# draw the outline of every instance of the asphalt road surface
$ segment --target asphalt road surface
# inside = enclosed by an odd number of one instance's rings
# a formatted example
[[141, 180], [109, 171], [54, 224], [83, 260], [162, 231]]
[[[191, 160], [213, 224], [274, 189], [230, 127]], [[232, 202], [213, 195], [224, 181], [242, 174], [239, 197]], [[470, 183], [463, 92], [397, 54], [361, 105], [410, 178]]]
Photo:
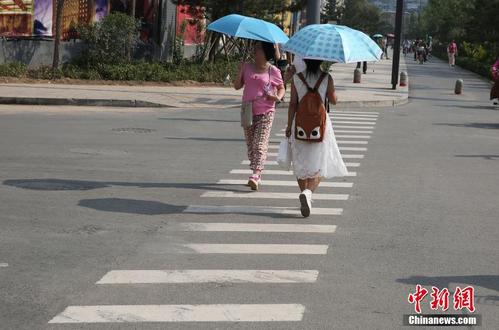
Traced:
[[[271, 153], [261, 192], [255, 193], [243, 185], [248, 176], [243, 138], [237, 110], [132, 109], [0, 106], [0, 329], [374, 329], [402, 329], [403, 314], [415, 314], [414, 305], [407, 300], [418, 284], [431, 291], [432, 286], [450, 291], [450, 308], [443, 314], [481, 314], [483, 329], [497, 329], [499, 318], [499, 113], [488, 101], [488, 85], [473, 75], [435, 60], [425, 65], [409, 64], [411, 103], [395, 108], [332, 109], [336, 137], [352, 175], [325, 181], [314, 196], [312, 216], [304, 220], [298, 213], [298, 188], [293, 182], [293, 176], [273, 164], [287, 113], [282, 107], [273, 128]], [[456, 288], [474, 287], [474, 313], [465, 308], [455, 311], [452, 299]], [[453, 95], [454, 80], [464, 78], [465, 94]], [[431, 313], [429, 292], [421, 304], [423, 313]]]

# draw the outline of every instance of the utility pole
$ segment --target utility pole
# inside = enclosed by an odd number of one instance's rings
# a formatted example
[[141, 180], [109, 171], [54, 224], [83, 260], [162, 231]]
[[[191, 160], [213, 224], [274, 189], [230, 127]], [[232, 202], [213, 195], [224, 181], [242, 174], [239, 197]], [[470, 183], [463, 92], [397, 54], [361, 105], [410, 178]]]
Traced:
[[307, 13], [306, 11], [307, 17], [307, 25], [314, 24], [320, 24], [321, 3], [321, 0], [308, 0], [307, 3]]
[[397, 89], [399, 71], [400, 55], [400, 50], [402, 30], [402, 19], [404, 3], [403, 0], [397, 0], [396, 12], [395, 21], [395, 35], [394, 48], [392, 67], [392, 77], [391, 81], [393, 90]]

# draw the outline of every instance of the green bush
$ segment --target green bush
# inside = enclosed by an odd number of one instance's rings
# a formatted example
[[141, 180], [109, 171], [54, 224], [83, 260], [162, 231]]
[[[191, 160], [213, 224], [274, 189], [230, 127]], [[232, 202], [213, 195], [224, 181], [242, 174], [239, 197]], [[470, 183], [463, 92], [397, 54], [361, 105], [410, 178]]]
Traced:
[[112, 13], [97, 23], [76, 26], [76, 30], [80, 38], [86, 45], [81, 57], [74, 62], [77, 64], [89, 67], [104, 63], [111, 64], [127, 63], [131, 61], [131, 55], [137, 44], [138, 40], [138, 22], [130, 16], [122, 13]]
[[27, 67], [25, 64], [17, 62], [12, 62], [14, 63], [1, 64], [0, 67], [0, 76], [9, 77], [23, 77], [27, 75]]

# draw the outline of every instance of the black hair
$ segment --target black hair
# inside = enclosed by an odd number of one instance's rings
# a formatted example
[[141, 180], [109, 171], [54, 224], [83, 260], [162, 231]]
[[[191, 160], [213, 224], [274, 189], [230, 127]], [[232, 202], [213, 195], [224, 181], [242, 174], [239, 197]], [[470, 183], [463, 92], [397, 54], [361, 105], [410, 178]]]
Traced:
[[275, 51], [274, 44], [268, 42], [260, 41], [262, 46], [263, 52], [264, 50], [265, 57], [267, 61], [271, 61], [271, 60], [275, 59]]
[[320, 68], [323, 61], [322, 60], [304, 59], [304, 61], [306, 65], [306, 74], [309, 75], [316, 75], [320, 72], [321, 68]]

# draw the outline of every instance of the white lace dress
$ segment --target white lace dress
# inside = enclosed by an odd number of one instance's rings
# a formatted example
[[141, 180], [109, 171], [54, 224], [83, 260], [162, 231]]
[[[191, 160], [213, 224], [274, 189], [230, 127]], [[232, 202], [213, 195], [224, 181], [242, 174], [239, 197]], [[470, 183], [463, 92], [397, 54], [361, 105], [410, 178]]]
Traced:
[[[341, 156], [335, 137], [331, 121], [328, 116], [326, 123], [325, 134], [322, 142], [311, 142], [296, 140], [294, 135], [295, 133], [295, 120], [293, 120], [290, 140], [291, 144], [293, 169], [295, 176], [299, 179], [313, 178], [319, 176], [325, 178], [341, 177], [348, 174], [348, 170]], [[307, 89], [304, 83], [295, 75], [293, 79], [300, 100], [306, 94]], [[319, 92], [322, 98], [325, 99], [327, 88], [328, 80], [326, 77], [319, 88]], [[317, 82], [319, 75], [309, 75], [308, 77], [304, 71], [304, 74], [308, 83], [312, 88]]]

